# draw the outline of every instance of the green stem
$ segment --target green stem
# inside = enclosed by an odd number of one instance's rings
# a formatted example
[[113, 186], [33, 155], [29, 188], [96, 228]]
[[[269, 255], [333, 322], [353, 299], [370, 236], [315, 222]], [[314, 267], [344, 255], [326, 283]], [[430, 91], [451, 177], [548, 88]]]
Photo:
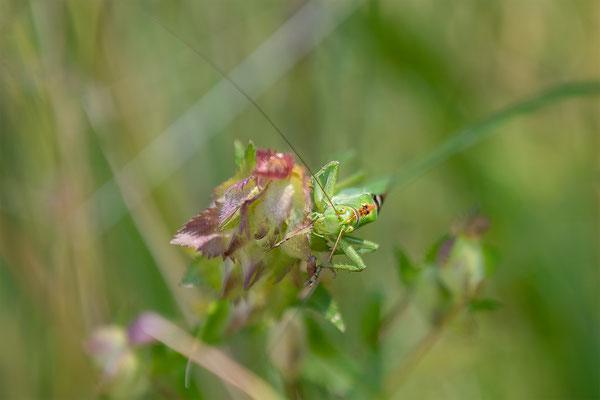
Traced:
[[388, 374], [386, 382], [386, 392], [391, 395], [390, 398], [394, 396], [406, 377], [435, 345], [441, 336], [446, 326], [455, 319], [466, 306], [469, 301], [463, 301], [452, 308], [435, 327], [432, 328], [427, 335], [422, 338], [411, 350], [405, 359], [403, 363], [390, 373]]
[[405, 294], [393, 307], [390, 312], [386, 314], [381, 323], [379, 328], [378, 335], [378, 340], [381, 341], [387, 336], [397, 321], [399, 321], [408, 309], [411, 302], [411, 298], [409, 294]]
[[425, 156], [412, 162], [393, 178], [395, 185], [402, 186], [411, 182], [419, 176], [445, 161], [455, 154], [478, 143], [495, 132], [493, 128], [515, 117], [531, 113], [544, 107], [570, 98], [588, 96], [595, 96], [600, 95], [600, 81], [586, 81], [563, 84], [542, 92], [526, 100], [513, 104], [483, 120], [471, 127], [458, 133]]
[[360, 170], [355, 173], [349, 177], [343, 180], [336, 183], [336, 192], [338, 192], [346, 188], [354, 186], [362, 182], [366, 177], [366, 175], [364, 171]]

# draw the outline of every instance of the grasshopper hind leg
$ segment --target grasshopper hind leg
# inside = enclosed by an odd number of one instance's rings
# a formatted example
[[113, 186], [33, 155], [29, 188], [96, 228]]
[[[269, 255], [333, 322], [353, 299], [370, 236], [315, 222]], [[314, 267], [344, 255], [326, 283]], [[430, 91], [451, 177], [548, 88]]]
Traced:
[[[304, 286], [312, 287], [319, 278], [322, 268], [329, 268], [334, 272], [337, 270], [344, 270], [354, 272], [358, 272], [363, 271], [367, 267], [359, 253], [368, 253], [376, 251], [379, 247], [376, 243], [352, 237], [342, 237], [340, 235], [330, 254], [329, 263], [322, 265], [317, 265], [316, 257], [310, 256], [307, 262], [307, 270], [309, 277]], [[345, 255], [349, 257], [353, 264], [332, 263], [331, 260], [338, 245]]]

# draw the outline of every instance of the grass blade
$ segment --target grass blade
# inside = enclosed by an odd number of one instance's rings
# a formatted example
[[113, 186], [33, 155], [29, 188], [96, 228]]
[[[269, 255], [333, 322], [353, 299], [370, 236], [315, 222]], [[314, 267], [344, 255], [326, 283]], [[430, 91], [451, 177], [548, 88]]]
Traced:
[[440, 145], [428, 154], [414, 161], [405, 167], [393, 177], [392, 186], [403, 186], [408, 184], [418, 177], [447, 160], [455, 154], [480, 142], [496, 132], [494, 128], [514, 118], [535, 112], [547, 106], [572, 98], [600, 95], [600, 81], [587, 81], [585, 82], [576, 82], [563, 84], [544, 91], [534, 96], [511, 105], [459, 133]]

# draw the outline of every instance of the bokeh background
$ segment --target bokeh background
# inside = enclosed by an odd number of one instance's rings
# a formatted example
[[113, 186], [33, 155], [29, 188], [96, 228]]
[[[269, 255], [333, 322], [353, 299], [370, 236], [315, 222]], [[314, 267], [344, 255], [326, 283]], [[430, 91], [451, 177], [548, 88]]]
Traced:
[[[262, 116], [225, 82], [191, 47], [236, 76], [286, 134], [313, 169], [340, 156], [344, 175], [363, 168], [372, 177], [394, 174], [461, 130], [510, 104], [561, 83], [599, 78], [600, 3], [592, 0], [504, 1], [288, 1], [9, 1], [0, 2], [0, 392], [2, 398], [84, 399], [96, 396], [100, 374], [83, 351], [83, 343], [95, 326], [111, 323], [125, 324], [143, 310], [155, 310], [191, 330], [196, 292], [178, 284], [192, 255], [167, 243], [183, 222], [210, 203], [211, 189], [234, 173], [233, 140], [252, 141], [258, 146], [290, 151]], [[332, 289], [348, 327], [343, 341], [360, 356], [360, 314], [370, 293], [381, 293], [388, 308], [403, 295], [397, 276], [393, 248], [400, 245], [416, 260], [460, 218], [476, 207], [493, 221], [487, 238], [501, 253], [501, 263], [485, 291], [505, 305], [501, 309], [454, 324], [399, 388], [396, 398], [427, 399], [600, 399], [598, 158], [599, 98], [582, 98], [559, 103], [501, 125], [490, 138], [415, 179], [410, 185], [392, 188], [378, 222], [360, 230], [361, 236], [381, 243], [379, 252], [365, 257], [369, 268], [360, 274], [338, 273]], [[386, 364], [393, 365], [425, 329], [413, 310], [400, 325], [401, 335], [386, 342]], [[200, 369], [194, 394], [206, 398], [245, 398]], [[183, 386], [184, 357], [172, 364], [173, 385]], [[254, 52], [281, 39], [282, 33], [292, 40], [274, 51]], [[238, 348], [234, 355], [251, 368], [261, 359], [241, 356]]]

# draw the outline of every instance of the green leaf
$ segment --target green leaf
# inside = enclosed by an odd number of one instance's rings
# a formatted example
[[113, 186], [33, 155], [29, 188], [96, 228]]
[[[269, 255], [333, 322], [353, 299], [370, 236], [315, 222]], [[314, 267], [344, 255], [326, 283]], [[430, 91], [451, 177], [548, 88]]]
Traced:
[[314, 292], [306, 304], [307, 308], [314, 310], [323, 315], [323, 317], [335, 326], [339, 331], [344, 332], [345, 330], [345, 324], [336, 302], [332, 298], [328, 291], [321, 285], [318, 285]]
[[504, 304], [498, 300], [492, 299], [472, 299], [469, 303], [469, 308], [473, 311], [491, 311], [503, 306]]
[[415, 267], [411, 262], [406, 254], [401, 248], [397, 247], [395, 250], [395, 254], [397, 263], [398, 271], [400, 279], [404, 285], [410, 288], [414, 286], [418, 280], [421, 272], [421, 268]]
[[339, 356], [339, 351], [334, 344], [335, 343], [330, 342], [325, 333], [313, 316], [305, 314], [304, 319], [309, 346], [314, 353], [322, 357], [332, 357]]
[[426, 254], [425, 259], [426, 264], [436, 264], [439, 252], [442, 245], [452, 238], [452, 236], [448, 234], [444, 234], [444, 235], [434, 242], [434, 243], [429, 249]]
[[234, 148], [235, 162], [239, 169], [240, 166], [241, 167], [244, 161], [245, 150], [246, 150], [243, 145], [238, 139], [234, 140]]
[[379, 330], [381, 325], [382, 315], [382, 296], [380, 292], [372, 292], [368, 299], [365, 310], [361, 320], [361, 328], [363, 336], [366, 342], [372, 350], [376, 349], [379, 342]]
[[235, 160], [236, 164], [240, 170], [236, 176], [243, 178], [249, 176], [252, 172], [255, 166], [256, 162], [256, 149], [251, 141], [244, 150], [243, 145], [238, 141], [234, 141]]
[[329, 305], [324, 314], [324, 317], [342, 332], [345, 332], [345, 324], [343, 319], [339, 310], [336, 302], [332, 300]]
[[214, 344], [219, 342], [222, 340], [230, 318], [231, 308], [230, 302], [226, 300], [221, 300], [211, 304], [207, 318], [201, 332], [201, 339], [208, 344]]
[[343, 393], [352, 389], [361, 391], [362, 396], [353, 398], [367, 398], [364, 388], [363, 377], [363, 366], [356, 363], [354, 359], [349, 356], [349, 353], [339, 348], [340, 341], [329, 341], [328, 336], [317, 321], [311, 316], [305, 315], [304, 321], [306, 328], [308, 343], [311, 350], [306, 356], [302, 369], [302, 377], [307, 380], [318, 384], [332, 390], [328, 398], [333, 397], [333, 393]]

